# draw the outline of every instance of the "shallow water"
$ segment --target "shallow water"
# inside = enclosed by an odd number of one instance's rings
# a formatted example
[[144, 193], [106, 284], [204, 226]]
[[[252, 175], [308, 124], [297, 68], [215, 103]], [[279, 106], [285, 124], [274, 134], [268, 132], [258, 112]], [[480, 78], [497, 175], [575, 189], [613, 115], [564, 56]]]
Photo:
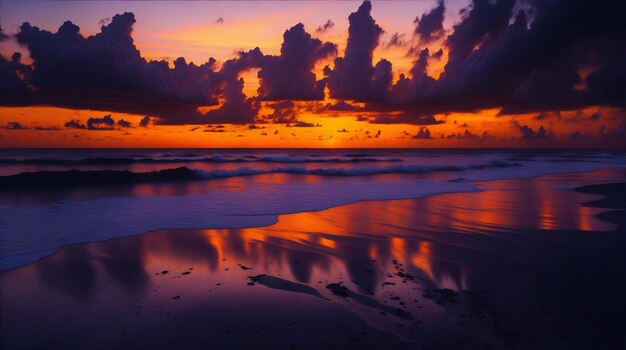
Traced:
[[[280, 214], [316, 211], [365, 200], [383, 200], [417, 198], [440, 193], [478, 191], [475, 181], [508, 179], [610, 168], [626, 169], [626, 153], [618, 151], [588, 150], [563, 151], [543, 150], [304, 150], [217, 150], [195, 149], [171, 150], [118, 150], [0, 150], [0, 220], [3, 226], [0, 235], [0, 271], [30, 263], [48, 255], [69, 244], [85, 243], [132, 235], [165, 228], [178, 229], [233, 228], [264, 226], [274, 223]], [[173, 180], [169, 177], [151, 176], [148, 183], [142, 173], [173, 168], [186, 167], [192, 177]], [[118, 172], [130, 171], [131, 178], [124, 184], [107, 182], [111, 174], [97, 172], [106, 170]], [[59, 183], [51, 183], [51, 177], [43, 171], [60, 171]], [[82, 186], [70, 186], [85, 175], [87, 179]], [[34, 172], [35, 177], [23, 179], [18, 173]], [[17, 176], [21, 179], [15, 189], [11, 185]]]
[[[593, 217], [604, 209], [584, 207], [580, 204], [600, 197], [570, 190], [585, 184], [625, 181], [624, 169], [472, 183], [472, 192], [440, 194], [418, 199], [366, 201], [315, 212], [280, 215], [277, 222], [266, 227], [189, 230], [160, 230], [142, 235], [66, 247], [36, 263], [1, 273], [2, 331], [7, 347], [117, 348], [138, 346], [154, 348], [296, 348], [301, 349], [338, 348], [372, 349], [391, 348], [574, 348], [594, 342], [600, 349], [612, 339], [594, 340], [577, 328], [596, 321], [579, 303], [587, 290], [579, 285], [582, 279], [597, 285], [598, 274], [619, 281], [622, 271], [606, 267], [623, 258], [623, 233], [613, 231], [616, 227]], [[608, 307], [600, 301], [583, 299], [598, 313]], [[277, 209], [253, 206], [260, 216], [271, 214]], [[242, 192], [251, 189], [238, 183]], [[596, 335], [611, 329], [594, 330]], [[604, 295], [612, 303], [611, 293]]]

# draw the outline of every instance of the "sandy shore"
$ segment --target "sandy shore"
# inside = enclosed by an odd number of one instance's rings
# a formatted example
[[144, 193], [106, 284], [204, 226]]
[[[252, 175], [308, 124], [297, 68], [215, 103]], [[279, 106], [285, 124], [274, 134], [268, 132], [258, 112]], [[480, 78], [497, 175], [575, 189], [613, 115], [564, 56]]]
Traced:
[[[283, 215], [275, 225], [260, 228], [207, 230], [163, 230], [109, 241], [69, 246], [33, 264], [0, 273], [2, 349], [62, 348], [67, 349], [149, 348], [234, 349], [622, 349], [624, 345], [624, 245], [626, 213], [624, 171], [620, 170], [478, 183], [481, 192], [438, 195], [421, 199], [356, 203], [318, 212]], [[612, 183], [596, 185], [607, 179]]]

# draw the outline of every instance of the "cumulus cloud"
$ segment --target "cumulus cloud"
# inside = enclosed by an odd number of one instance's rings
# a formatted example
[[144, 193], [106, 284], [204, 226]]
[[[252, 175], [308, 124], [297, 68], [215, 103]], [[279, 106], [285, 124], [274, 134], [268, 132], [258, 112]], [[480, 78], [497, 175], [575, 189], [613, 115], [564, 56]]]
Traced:
[[125, 128], [127, 128], [131, 127], [131, 123], [130, 122], [123, 119], [119, 119], [116, 124], [120, 127]]
[[371, 12], [372, 4], [368, 1], [364, 1], [357, 10], [349, 16], [349, 23], [347, 44], [344, 57], [339, 57], [334, 60], [334, 68], [325, 67], [324, 72], [327, 78], [331, 98], [365, 101], [386, 100], [392, 80], [392, 64], [383, 58], [373, 67], [373, 51], [378, 46], [380, 37], [383, 31], [372, 17]]
[[325, 81], [316, 81], [316, 76], [312, 71], [316, 62], [320, 60], [337, 54], [337, 48], [335, 44], [328, 42], [323, 43], [318, 39], [314, 39], [305, 30], [303, 24], [299, 23], [286, 31], [283, 36], [283, 42], [280, 56], [267, 55], [262, 58], [261, 69], [258, 74], [260, 81], [260, 86], [258, 90], [259, 98], [263, 100], [322, 100], [324, 96]]
[[258, 109], [252, 99], [247, 98], [243, 91], [244, 83], [243, 79], [232, 81], [228, 81], [225, 86], [224, 91], [224, 95], [225, 101], [218, 109], [209, 111], [206, 115], [209, 123], [221, 123], [244, 124], [252, 123], [257, 115]]
[[548, 139], [553, 139], [553, 134], [549, 132], [545, 129], [543, 125], [540, 125], [536, 131], [531, 127], [526, 125], [522, 125], [516, 121], [513, 124], [515, 129], [519, 131], [521, 139], [527, 140]]
[[115, 127], [115, 122], [111, 116], [112, 115], [105, 115], [104, 117], [100, 118], [89, 118], [87, 121], [87, 129], [90, 130], [113, 130]]
[[440, 38], [444, 35], [443, 23], [445, 11], [445, 6], [443, 0], [439, 0], [436, 7], [429, 12], [420, 17], [416, 17], [414, 21], [416, 27], [414, 32], [419, 38], [422, 43], [428, 43]]
[[[365, 1], [349, 16], [348, 39], [343, 57], [335, 57], [332, 64], [324, 67], [324, 77], [319, 80], [312, 72], [315, 64], [337, 55], [337, 45], [311, 37], [299, 23], [285, 31], [280, 55], [264, 55], [258, 48], [240, 52], [219, 67], [213, 58], [199, 65], [177, 58], [171, 67], [166, 61], [146, 61], [135, 46], [132, 35], [135, 18], [132, 13], [119, 14], [104, 22], [99, 33], [85, 38], [75, 24], [66, 21], [54, 34], [25, 22], [16, 34], [17, 41], [29, 51], [33, 65], [22, 63], [19, 53], [10, 58], [0, 57], [0, 105], [47, 105], [139, 114], [152, 117], [154, 123], [164, 124], [249, 123], [258, 122], [260, 101], [322, 100], [326, 86], [331, 96], [340, 102], [321, 106], [329, 110], [375, 112], [384, 117], [373, 117], [376, 122], [404, 122], [412, 117], [501, 107], [501, 115], [532, 112], [542, 116], [549, 111], [570, 110], [593, 106], [626, 107], [626, 23], [623, 19], [626, 3], [617, 1], [599, 2], [576, 0], [526, 1], [522, 4], [513, 0], [474, 0], [447, 34], [442, 25], [446, 6], [440, 2], [416, 21], [415, 33], [421, 43], [442, 39], [445, 48], [434, 53], [416, 46], [411, 52], [415, 60], [409, 74], [401, 74], [393, 84], [392, 62], [382, 59], [374, 63], [373, 54], [384, 31], [371, 15], [372, 3]], [[258, 68], [260, 84], [258, 98], [248, 98], [243, 92], [241, 73]], [[430, 61], [443, 59], [444, 51], [448, 59], [438, 79], [428, 75]], [[291, 116], [277, 114], [266, 120], [297, 121], [291, 107]], [[402, 44], [402, 36], [398, 33], [389, 43]], [[318, 34], [333, 27], [330, 21], [319, 28]], [[204, 116], [197, 108], [215, 106]], [[89, 126], [78, 121], [70, 121], [70, 127]], [[414, 117], [417, 124], [427, 125], [422, 117]], [[531, 129], [535, 136], [543, 131]], [[364, 102], [357, 106], [352, 101]], [[576, 119], [571, 123], [586, 122]]]
[[173, 119], [174, 111], [181, 109], [189, 109], [188, 105], [212, 105], [217, 103], [215, 95], [220, 87], [213, 71], [215, 60], [211, 59], [203, 65], [187, 64], [183, 58], [176, 59], [174, 68], [170, 68], [165, 61], [147, 61], [142, 58], [133, 41], [132, 34], [135, 17], [131, 12], [113, 16], [109, 24], [102, 26], [100, 33], [86, 38], [80, 34], [80, 28], [68, 20], [60, 26], [56, 33], [49, 32], [27, 23], [22, 24], [16, 36], [17, 41], [28, 49], [33, 62], [33, 68], [28, 77], [28, 82], [37, 88], [33, 93], [36, 102], [42, 104], [50, 104], [68, 107], [99, 109], [150, 114], [156, 114], [170, 110], [170, 114], [164, 113], [164, 123], [181, 123], [186, 121]]
[[83, 123], [77, 119], [73, 119], [69, 121], [64, 124], [65, 128], [74, 129], [82, 129], [96, 131], [109, 130], [116, 130], [120, 128], [127, 128], [131, 126], [131, 123], [123, 119], [121, 119], [116, 122], [110, 114], [100, 117], [92, 117], [88, 118], [87, 122]]

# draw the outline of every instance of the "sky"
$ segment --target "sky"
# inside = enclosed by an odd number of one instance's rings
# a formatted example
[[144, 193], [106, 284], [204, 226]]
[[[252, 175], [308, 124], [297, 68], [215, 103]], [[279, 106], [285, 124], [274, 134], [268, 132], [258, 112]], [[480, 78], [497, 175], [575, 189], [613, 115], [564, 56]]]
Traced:
[[458, 147], [626, 147], [626, 6], [623, 1], [594, 2], [561, 0], [303, 1], [0, 1], [0, 147]]

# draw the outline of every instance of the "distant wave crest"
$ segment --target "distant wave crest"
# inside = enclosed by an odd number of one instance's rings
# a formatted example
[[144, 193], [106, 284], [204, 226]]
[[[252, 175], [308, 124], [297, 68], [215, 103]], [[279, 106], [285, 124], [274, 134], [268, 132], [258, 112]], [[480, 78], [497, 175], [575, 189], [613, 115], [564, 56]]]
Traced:
[[414, 174], [434, 172], [451, 172], [486, 168], [520, 166], [520, 164], [501, 161], [493, 161], [482, 164], [472, 165], [466, 167], [451, 165], [433, 165], [429, 166], [401, 165], [373, 167], [343, 168], [339, 167], [317, 168], [309, 168], [294, 166], [288, 166], [265, 169], [259, 169], [244, 167], [233, 169], [201, 170], [182, 167], [150, 172], [138, 173], [122, 170], [85, 171], [80, 170], [58, 171], [41, 171], [0, 177], [0, 191], [13, 191], [47, 189], [66, 187], [87, 186], [123, 185], [141, 183], [153, 183], [182, 181], [205, 180], [232, 177], [279, 173], [284, 174], [314, 175], [321, 176], [367, 176], [383, 174]]

